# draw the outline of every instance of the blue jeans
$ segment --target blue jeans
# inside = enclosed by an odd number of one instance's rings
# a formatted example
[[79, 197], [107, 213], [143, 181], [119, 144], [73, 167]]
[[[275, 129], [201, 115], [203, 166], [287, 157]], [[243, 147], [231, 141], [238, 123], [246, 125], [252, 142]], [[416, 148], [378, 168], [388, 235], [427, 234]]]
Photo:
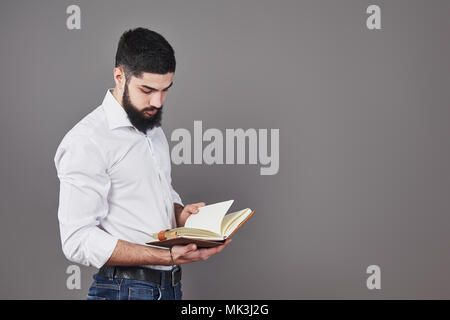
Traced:
[[182, 298], [181, 282], [179, 282], [174, 286], [163, 279], [162, 278], [161, 285], [155, 282], [151, 282], [118, 278], [106, 277], [96, 274], [93, 276], [94, 280], [87, 295], [87, 300], [181, 300]]

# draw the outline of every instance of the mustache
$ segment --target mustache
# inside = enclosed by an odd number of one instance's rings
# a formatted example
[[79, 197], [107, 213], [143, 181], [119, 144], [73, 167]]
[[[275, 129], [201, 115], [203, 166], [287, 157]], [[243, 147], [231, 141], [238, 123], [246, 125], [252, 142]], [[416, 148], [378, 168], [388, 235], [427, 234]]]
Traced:
[[158, 112], [163, 109], [163, 104], [160, 108], [152, 107], [145, 108], [141, 110], [141, 112], [150, 111], [156, 110]]

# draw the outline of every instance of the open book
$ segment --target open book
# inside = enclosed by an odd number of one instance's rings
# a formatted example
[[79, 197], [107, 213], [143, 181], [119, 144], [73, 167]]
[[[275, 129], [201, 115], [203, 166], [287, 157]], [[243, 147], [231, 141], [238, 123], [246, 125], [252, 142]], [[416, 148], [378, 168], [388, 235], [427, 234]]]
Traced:
[[151, 235], [156, 241], [147, 242], [146, 244], [164, 247], [171, 247], [174, 245], [182, 245], [192, 243], [196, 243], [198, 247], [214, 247], [220, 245], [243, 225], [254, 213], [250, 208], [243, 209], [226, 215], [234, 200], [231, 200], [200, 207], [198, 213], [190, 215], [186, 221], [185, 226], [168, 230], [163, 230], [157, 233]]

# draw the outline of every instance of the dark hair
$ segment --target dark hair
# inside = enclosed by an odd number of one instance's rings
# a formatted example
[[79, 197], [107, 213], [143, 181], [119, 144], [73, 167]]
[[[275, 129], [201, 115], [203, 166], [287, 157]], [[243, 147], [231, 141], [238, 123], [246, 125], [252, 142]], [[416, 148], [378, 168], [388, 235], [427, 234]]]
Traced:
[[162, 35], [145, 28], [134, 28], [123, 33], [119, 41], [115, 61], [115, 67], [123, 66], [128, 81], [131, 75], [139, 78], [143, 72], [147, 72], [159, 74], [165, 74], [169, 72], [175, 72], [176, 61], [173, 48]]

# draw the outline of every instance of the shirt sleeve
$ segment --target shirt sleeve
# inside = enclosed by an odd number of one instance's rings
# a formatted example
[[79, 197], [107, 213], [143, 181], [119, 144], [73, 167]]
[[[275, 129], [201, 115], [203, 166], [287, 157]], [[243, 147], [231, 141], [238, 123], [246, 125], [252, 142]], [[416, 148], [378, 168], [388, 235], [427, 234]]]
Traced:
[[100, 228], [100, 222], [108, 213], [108, 205], [107, 198], [110, 186], [110, 180], [106, 170], [106, 163], [98, 147], [88, 136], [65, 136], [58, 148], [54, 160], [60, 184], [58, 215], [62, 248], [66, 257], [71, 261], [88, 266], [92, 265], [98, 268], [105, 264], [111, 255], [117, 243], [118, 239]]
[[171, 196], [174, 203], [178, 203], [182, 205], [184, 208], [184, 205], [179, 194], [175, 191], [172, 185], [171, 176], [170, 170], [166, 177], [168, 182], [168, 183], [170, 187]]
[[172, 185], [171, 172], [171, 165], [170, 150], [167, 138], [164, 133], [162, 129], [161, 128], [161, 132], [162, 138], [164, 143], [168, 154], [169, 162], [167, 165], [168, 166], [168, 170], [166, 170], [166, 179], [170, 188], [170, 191], [172, 199], [173, 203], [177, 203], [181, 204], [184, 208], [184, 205], [179, 194], [176, 192]]
[[174, 190], [172, 186], [171, 185], [171, 190], [172, 198], [174, 203], [177, 203], [181, 204], [184, 208], [184, 205], [181, 199], [181, 198], [178, 193]]

